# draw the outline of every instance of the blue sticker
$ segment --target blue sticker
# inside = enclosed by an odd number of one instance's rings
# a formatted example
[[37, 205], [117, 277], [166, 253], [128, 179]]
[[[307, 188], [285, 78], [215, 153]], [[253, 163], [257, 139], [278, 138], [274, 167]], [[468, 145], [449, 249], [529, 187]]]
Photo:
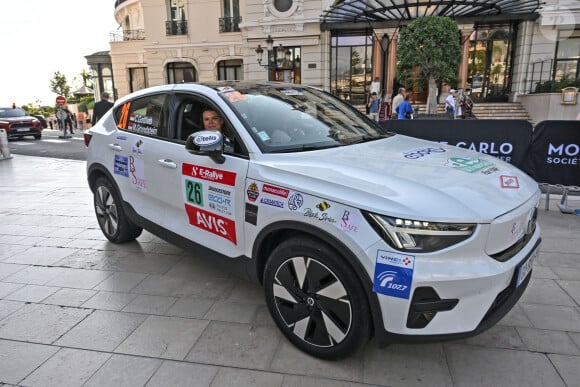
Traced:
[[115, 156], [114, 163], [114, 174], [115, 174], [127, 177], [129, 176], [128, 165], [128, 157], [116, 154]]
[[408, 255], [393, 252], [378, 250], [377, 254], [373, 285], [373, 291], [382, 294], [405, 299], [409, 299], [413, 276], [415, 257]]

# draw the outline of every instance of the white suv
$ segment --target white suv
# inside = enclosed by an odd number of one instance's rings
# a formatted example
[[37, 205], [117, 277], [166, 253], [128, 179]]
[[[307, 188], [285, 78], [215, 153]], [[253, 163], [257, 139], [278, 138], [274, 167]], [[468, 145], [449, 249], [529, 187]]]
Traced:
[[[514, 167], [492, 157], [464, 149], [388, 133], [347, 104], [319, 89], [298, 85], [240, 82], [167, 85], [143, 90], [122, 98], [86, 135], [88, 150], [87, 173], [98, 221], [105, 236], [116, 244], [136, 239], [144, 228], [170, 241], [191, 248], [263, 285], [268, 309], [284, 335], [299, 348], [312, 355], [328, 359], [348, 356], [374, 335], [379, 343], [440, 340], [477, 334], [493, 325], [513, 307], [528, 284], [533, 261], [539, 251], [540, 231], [535, 222], [541, 191], [532, 179]], [[204, 117], [207, 109], [223, 123], [205, 131]]]

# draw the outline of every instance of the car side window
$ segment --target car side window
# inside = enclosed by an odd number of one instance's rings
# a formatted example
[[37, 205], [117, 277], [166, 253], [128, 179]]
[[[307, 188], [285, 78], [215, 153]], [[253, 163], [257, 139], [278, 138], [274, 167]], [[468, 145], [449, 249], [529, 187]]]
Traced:
[[148, 136], [168, 138], [168, 137], [169, 95], [164, 93], [162, 94], [156, 94], [143, 97], [126, 102], [117, 107], [115, 111], [115, 120], [119, 129], [138, 134]]
[[176, 138], [185, 142], [190, 135], [198, 131], [205, 130], [203, 119], [203, 112], [209, 109], [217, 112], [223, 120], [223, 124], [221, 130], [224, 137], [224, 153], [229, 154], [243, 155], [246, 153], [243, 146], [241, 145], [241, 141], [237, 138], [233, 129], [226, 119], [221, 111], [213, 106], [207, 101], [199, 97], [189, 94], [176, 94], [176, 112], [175, 116], [176, 124]]

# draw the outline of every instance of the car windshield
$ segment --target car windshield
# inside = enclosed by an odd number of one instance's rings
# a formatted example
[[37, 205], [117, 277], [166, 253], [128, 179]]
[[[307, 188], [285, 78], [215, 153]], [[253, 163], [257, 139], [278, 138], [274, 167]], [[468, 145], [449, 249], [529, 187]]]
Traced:
[[10, 108], [0, 108], [0, 118], [18, 117], [22, 117], [27, 116], [26, 112], [23, 110], [19, 108], [14, 108], [8, 107]]
[[244, 123], [263, 153], [297, 152], [342, 146], [379, 139], [389, 136], [386, 132], [351, 106], [323, 91], [314, 88], [288, 85], [259, 85], [246, 87], [238, 85], [233, 88], [223, 88], [220, 94]]

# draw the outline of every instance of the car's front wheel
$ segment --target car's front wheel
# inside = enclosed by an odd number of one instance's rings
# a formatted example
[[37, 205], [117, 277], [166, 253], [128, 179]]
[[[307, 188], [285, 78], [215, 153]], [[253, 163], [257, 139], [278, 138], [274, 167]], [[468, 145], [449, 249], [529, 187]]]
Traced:
[[368, 303], [362, 287], [352, 269], [334, 249], [318, 240], [308, 237], [299, 237], [286, 240], [273, 250], [268, 260], [264, 274], [264, 284], [267, 305], [274, 320], [285, 336], [300, 349], [316, 357], [327, 359], [337, 359], [350, 355], [368, 341], [371, 331], [371, 321]]
[[115, 243], [121, 243], [134, 240], [142, 233], [142, 228], [131, 222], [123, 210], [121, 198], [107, 178], [101, 177], [96, 180], [94, 195], [94, 207], [98, 222], [101, 229], [106, 238]]

